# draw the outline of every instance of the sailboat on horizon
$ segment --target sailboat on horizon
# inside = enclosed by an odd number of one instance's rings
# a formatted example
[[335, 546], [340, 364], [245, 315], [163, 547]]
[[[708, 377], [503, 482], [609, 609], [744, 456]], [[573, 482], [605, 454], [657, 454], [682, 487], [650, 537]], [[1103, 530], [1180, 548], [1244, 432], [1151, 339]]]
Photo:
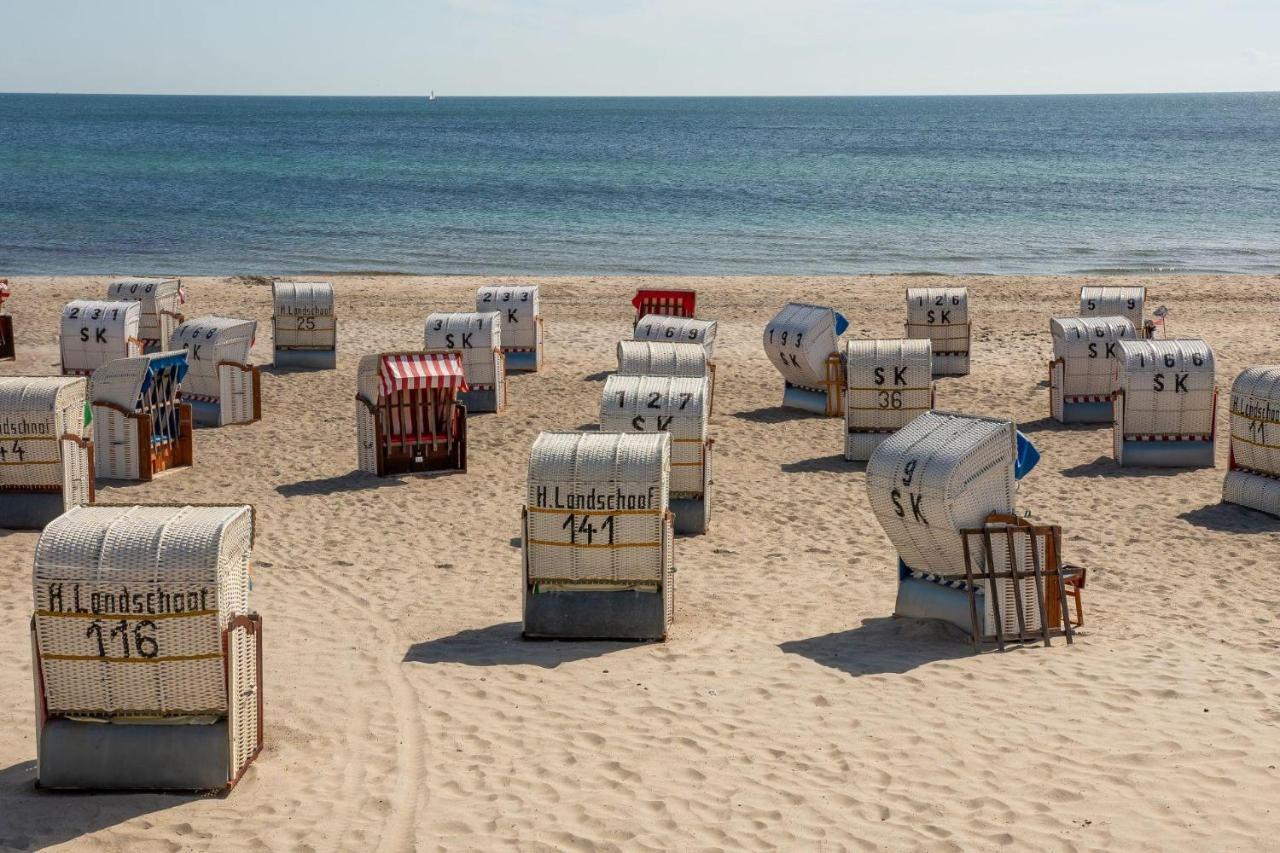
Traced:
[[429, 96], [428, 99], [429, 102], [433, 102], [436, 98], [434, 91], [435, 90], [430, 90]]

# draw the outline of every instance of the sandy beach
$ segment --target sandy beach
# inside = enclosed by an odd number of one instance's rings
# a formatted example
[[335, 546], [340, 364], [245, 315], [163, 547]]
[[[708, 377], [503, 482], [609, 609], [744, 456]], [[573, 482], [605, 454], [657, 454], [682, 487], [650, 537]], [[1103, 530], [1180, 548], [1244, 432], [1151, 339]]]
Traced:
[[[197, 431], [194, 466], [143, 484], [99, 485], [102, 502], [250, 502], [258, 511], [252, 601], [265, 623], [267, 748], [230, 796], [58, 795], [37, 791], [28, 622], [35, 532], [0, 532], [0, 848], [128, 850], [842, 850], [1270, 850], [1280, 843], [1280, 591], [1280, 520], [1219, 502], [1228, 449], [1226, 404], [1219, 406], [1216, 469], [1158, 472], [1118, 468], [1111, 459], [1110, 428], [1062, 427], [1048, 418], [1049, 317], [1074, 315], [1081, 284], [1146, 284], [1148, 307], [1168, 305], [1170, 336], [1204, 336], [1214, 348], [1223, 399], [1241, 368], [1280, 362], [1273, 322], [1280, 277], [1190, 275], [1141, 279], [1065, 277], [540, 278], [547, 341], [544, 373], [512, 377], [508, 412], [470, 418], [468, 473], [379, 479], [355, 472], [354, 373], [360, 354], [420, 346], [423, 320], [431, 310], [470, 310], [477, 284], [519, 279], [337, 276], [339, 369], [313, 373], [264, 370], [261, 423]], [[967, 284], [975, 332], [972, 375], [939, 381], [937, 408], [1015, 419], [1044, 455], [1018, 496], [1035, 521], [1063, 525], [1066, 559], [1090, 568], [1085, 627], [1074, 645], [975, 655], [957, 630], [893, 618], [896, 558], [867, 504], [863, 465], [843, 461], [843, 422], [779, 409], [782, 381], [761, 350], [760, 330], [786, 300], [828, 303], [849, 317], [851, 337], [900, 337], [906, 285]], [[530, 643], [520, 640], [519, 524], [528, 449], [539, 430], [593, 425], [617, 340], [631, 335], [630, 297], [637, 286], [697, 287], [700, 315], [718, 320], [715, 450], [716, 493], [709, 534], [677, 540], [677, 616], [666, 644]], [[0, 365], [0, 376], [56, 374], [58, 310], [71, 298], [101, 296], [112, 277], [12, 278], [19, 359]], [[268, 280], [192, 278], [184, 311], [257, 318], [256, 362], [271, 363]]]

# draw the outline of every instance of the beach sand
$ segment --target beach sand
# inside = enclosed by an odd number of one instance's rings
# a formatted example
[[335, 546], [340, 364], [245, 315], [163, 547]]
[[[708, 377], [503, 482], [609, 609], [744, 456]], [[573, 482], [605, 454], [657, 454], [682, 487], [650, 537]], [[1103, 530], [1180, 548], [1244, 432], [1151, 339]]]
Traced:
[[[1280, 590], [1280, 520], [1219, 502], [1227, 455], [1226, 391], [1242, 367], [1280, 362], [1274, 319], [1280, 278], [1213, 276], [1150, 278], [541, 278], [547, 345], [544, 373], [512, 378], [508, 412], [471, 418], [468, 474], [379, 479], [355, 473], [354, 372], [360, 354], [418, 346], [430, 310], [470, 310], [479, 278], [337, 277], [340, 357], [336, 372], [263, 372], [263, 421], [196, 433], [196, 468], [98, 492], [105, 502], [251, 502], [259, 513], [252, 604], [265, 618], [267, 748], [230, 796], [48, 794], [37, 791], [29, 639], [34, 532], [0, 533], [0, 846], [132, 850], [850, 849], [1263, 850], [1280, 844]], [[953, 628], [893, 619], [896, 558], [866, 502], [864, 465], [843, 462], [842, 422], [780, 410], [781, 381], [760, 348], [763, 325], [789, 299], [831, 304], [850, 317], [850, 336], [900, 337], [905, 285], [967, 284], [975, 327], [972, 375], [939, 381], [938, 408], [1016, 419], [1044, 455], [1018, 496], [1035, 521], [1063, 525], [1066, 560], [1090, 567], [1085, 629], [1074, 644], [977, 655]], [[701, 315], [719, 320], [714, 510], [708, 535], [677, 540], [677, 614], [666, 644], [527, 643], [520, 640], [519, 525], [528, 448], [539, 430], [594, 424], [604, 375], [615, 367], [615, 341], [630, 335], [630, 296], [637, 286], [697, 287]], [[1110, 428], [1061, 428], [1048, 419], [1049, 317], [1075, 314], [1080, 284], [1146, 283], [1149, 309], [1167, 304], [1171, 335], [1205, 336], [1216, 351], [1220, 389], [1218, 468], [1195, 471], [1119, 470], [1110, 458]], [[0, 364], [0, 376], [57, 373], [56, 322], [63, 302], [103, 293], [108, 277], [13, 280], [19, 360]], [[216, 312], [259, 319], [256, 361], [271, 362], [270, 289], [265, 280], [188, 279], [187, 316]]]

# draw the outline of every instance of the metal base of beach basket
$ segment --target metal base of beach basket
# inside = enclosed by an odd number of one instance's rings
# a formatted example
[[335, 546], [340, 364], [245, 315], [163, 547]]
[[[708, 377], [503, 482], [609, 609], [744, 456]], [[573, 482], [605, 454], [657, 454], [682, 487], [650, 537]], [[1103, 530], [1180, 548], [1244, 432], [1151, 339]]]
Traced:
[[1225, 502], [1242, 506], [1280, 517], [1280, 479], [1237, 469], [1228, 471], [1224, 481], [1223, 498]]
[[1159, 467], [1212, 468], [1215, 463], [1215, 443], [1211, 441], [1153, 441], [1124, 439], [1116, 462], [1122, 466], [1129, 467]]
[[[954, 625], [967, 633], [971, 631], [971, 616], [967, 591], [918, 578], [906, 577], [900, 580], [894, 612], [894, 617], [940, 620]], [[977, 593], [982, 596], [982, 589]]]
[[1065, 424], [1112, 424], [1114, 419], [1113, 408], [1111, 401], [1075, 402], [1066, 401], [1062, 405], [1062, 416], [1059, 421]]
[[542, 349], [541, 347], [531, 350], [504, 350], [506, 361], [506, 369], [507, 373], [522, 372], [537, 372], [541, 370], [542, 362]]
[[836, 416], [841, 414], [838, 408], [833, 413], [829, 395], [825, 392], [786, 383], [784, 390], [782, 406], [827, 416]]
[[68, 510], [62, 491], [0, 490], [0, 528], [13, 529], [41, 529]]
[[968, 353], [950, 354], [940, 354], [935, 352], [932, 358], [933, 368], [932, 372], [934, 377], [945, 376], [963, 376], [970, 374], [970, 357]]
[[276, 367], [294, 367], [308, 369], [336, 369], [336, 350], [275, 349], [273, 362]]
[[674, 531], [678, 534], [693, 534], [698, 535], [706, 533], [709, 521], [709, 501], [703, 497], [693, 498], [681, 498], [671, 497], [669, 503], [669, 508], [674, 517]]
[[868, 461], [874, 452], [887, 438], [891, 436], [893, 432], [849, 431], [846, 435], [845, 461]]
[[13, 329], [12, 317], [8, 315], [0, 315], [0, 361], [5, 361], [14, 360], [16, 357]]
[[527, 590], [524, 597], [523, 636], [531, 639], [617, 640], [666, 640], [667, 624], [664, 596], [660, 589], [648, 590]]
[[225, 718], [203, 725], [141, 724], [108, 724], [56, 718], [46, 722], [40, 734], [38, 779], [41, 787], [56, 789], [128, 790], [133, 789], [177, 790], [213, 790], [226, 788], [232, 774], [229, 767], [228, 724]]
[[458, 400], [465, 405], [468, 413], [500, 413], [505, 410], [507, 399], [505, 379], [500, 385], [483, 388], [473, 387], [469, 390], [458, 395]]

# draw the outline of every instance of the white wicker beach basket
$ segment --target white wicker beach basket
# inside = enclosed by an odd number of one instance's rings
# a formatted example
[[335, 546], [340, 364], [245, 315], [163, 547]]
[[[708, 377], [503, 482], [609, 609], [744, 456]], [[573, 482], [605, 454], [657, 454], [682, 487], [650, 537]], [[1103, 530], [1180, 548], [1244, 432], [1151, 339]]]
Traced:
[[[232, 714], [256, 734], [256, 698], [249, 683], [250, 702], [229, 708], [222, 634], [233, 616], [248, 612], [248, 571], [252, 532], [252, 512], [248, 506], [216, 507], [79, 507], [48, 524], [37, 545], [33, 579], [35, 618], [47, 710], [52, 714], [97, 717], [135, 716], [148, 717]], [[244, 661], [257, 659], [248, 633], [235, 632], [231, 657]], [[230, 671], [239, 689], [240, 673]], [[245, 694], [233, 689], [237, 702]]]
[[336, 325], [334, 292], [332, 284], [327, 282], [272, 282], [274, 349], [333, 350], [336, 346]]
[[138, 431], [140, 421], [121, 412], [115, 406], [134, 414], [142, 410], [145, 388], [146, 408], [153, 418], [167, 420], [165, 425], [175, 441], [180, 437], [169, 425], [178, 420], [176, 410], [182, 385], [174, 379], [170, 370], [153, 377], [153, 365], [184, 354], [180, 351], [168, 351], [114, 360], [94, 371], [89, 388], [89, 398], [93, 413], [93, 422], [96, 476], [106, 479], [140, 479], [142, 464]]
[[1239, 375], [1233, 384], [1231, 398], [1231, 467], [1224, 482], [1224, 500], [1280, 516], [1280, 365], [1249, 367]]
[[539, 345], [538, 326], [540, 319], [540, 293], [538, 285], [488, 285], [478, 288], [476, 298], [476, 312], [498, 312], [500, 316], [501, 342], [504, 349], [533, 350]]
[[1053, 318], [1050, 322], [1054, 359], [1051, 385], [1053, 418], [1063, 421], [1063, 406], [1066, 401], [1098, 402], [1110, 399], [1120, 341], [1137, 339], [1137, 330], [1125, 316], [1110, 317], [1089, 317]]
[[710, 376], [709, 363], [705, 350], [699, 344], [683, 343], [666, 343], [643, 341], [620, 341], [617, 347], [618, 368], [617, 374], [623, 376], [669, 376], [699, 378]]
[[176, 328], [169, 344], [169, 350], [183, 350], [187, 352], [188, 372], [182, 388], [182, 399], [218, 404], [220, 411], [220, 424], [246, 423], [255, 420], [254, 391], [254, 375], [248, 359], [256, 333], [256, 321], [214, 316], [204, 316], [185, 322]]
[[704, 378], [684, 378], [657, 376], [628, 376], [612, 375], [606, 381], [602, 395], [600, 421], [601, 429], [610, 432], [667, 433], [671, 434], [670, 493], [677, 497], [701, 497], [707, 492], [708, 421], [710, 400], [708, 381]]
[[133, 300], [141, 303], [141, 314], [139, 334], [148, 347], [166, 347], [174, 330], [181, 321], [181, 316], [178, 311], [181, 297], [181, 280], [174, 278], [132, 278], [111, 283], [107, 290], [108, 298], [114, 300]]
[[871, 507], [901, 559], [913, 570], [933, 575], [961, 575], [965, 570], [962, 528], [980, 528], [991, 513], [1012, 513], [1015, 500], [1016, 427], [1012, 422], [936, 411], [923, 413], [883, 441], [868, 461], [866, 480]]
[[838, 352], [836, 313], [833, 308], [803, 303], [788, 303], [770, 321], [764, 330], [763, 343], [767, 356], [786, 381], [794, 385], [826, 393], [828, 378], [827, 363], [829, 358]]
[[64, 307], [61, 318], [59, 336], [62, 373], [72, 375], [88, 375], [108, 361], [140, 354], [144, 348], [139, 333], [141, 310], [137, 302], [123, 301], [73, 300]]
[[971, 331], [968, 307], [968, 287], [948, 287], [938, 288], [927, 287], [906, 289], [907, 320], [906, 338], [931, 340], [935, 375], [964, 375], [968, 373], [971, 344]]
[[668, 523], [671, 446], [669, 433], [542, 432], [534, 442], [528, 468], [528, 534], [525, 544], [528, 583], [596, 588], [619, 588], [665, 584], [669, 593], [672, 568]]
[[[1115, 402], [1117, 424], [1123, 423], [1123, 437], [1147, 438], [1152, 437], [1204, 440], [1213, 435], [1215, 400], [1214, 356], [1208, 344], [1200, 339], [1120, 341], [1113, 392], [1123, 392], [1123, 397]], [[1121, 441], [1121, 430], [1117, 430], [1116, 441]]]
[[92, 494], [90, 447], [83, 441], [91, 437], [91, 427], [86, 424], [86, 408], [87, 380], [82, 377], [55, 377], [25, 378], [0, 378], [0, 452], [0, 490], [61, 490], [65, 508], [89, 502]]
[[461, 351], [467, 384], [472, 389], [500, 388], [505, 382], [504, 361], [501, 354], [503, 335], [499, 312], [475, 312], [433, 313], [426, 318], [423, 349]]
[[1139, 337], [1143, 336], [1145, 291], [1145, 286], [1104, 287], [1096, 286], [1083, 286], [1080, 292], [1080, 315], [1086, 317], [1124, 317], [1132, 323]]
[[716, 321], [700, 319], [649, 314], [641, 318], [634, 328], [633, 335], [634, 340], [675, 343], [694, 343], [703, 346], [708, 359], [713, 359], [717, 327]]
[[846, 342], [846, 435], [845, 458], [851, 461], [866, 461], [887, 435], [904, 426], [922, 412], [930, 410], [933, 404], [932, 353], [930, 340], [855, 340]]

